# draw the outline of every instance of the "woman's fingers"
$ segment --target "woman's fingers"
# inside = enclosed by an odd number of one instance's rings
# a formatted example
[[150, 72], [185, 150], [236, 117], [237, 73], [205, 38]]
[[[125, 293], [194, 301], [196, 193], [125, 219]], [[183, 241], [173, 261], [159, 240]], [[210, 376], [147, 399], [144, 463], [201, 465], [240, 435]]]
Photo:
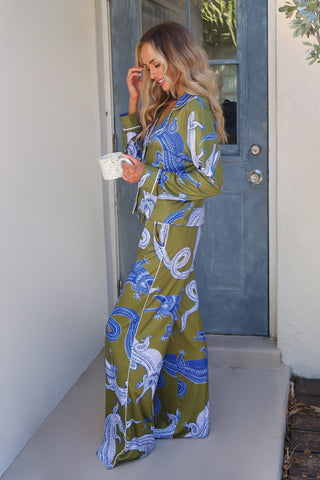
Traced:
[[129, 160], [131, 161], [132, 165], [128, 164], [127, 162], [123, 162], [123, 173], [122, 178], [126, 181], [130, 183], [135, 183], [139, 181], [140, 180], [143, 173], [144, 168], [144, 164], [135, 158], [129, 155], [125, 155], [125, 157], [130, 159]]
[[141, 76], [141, 75], [143, 71], [143, 67], [135, 66], [130, 68], [129, 68], [128, 72], [127, 77], [128, 78], [132, 76]]
[[143, 68], [138, 66], [134, 66], [128, 70], [127, 78], [126, 81], [130, 95], [134, 96], [139, 97], [141, 89], [142, 81], [141, 83], [143, 72]]
[[[133, 165], [135, 165], [141, 163], [143, 163], [139, 161], [139, 160], [132, 156], [128, 154], [122, 154], [122, 158], [128, 159], [131, 163]], [[126, 161], [125, 163], [127, 163]], [[128, 165], [130, 165], [129, 163]]]
[[138, 82], [136, 81], [141, 81], [143, 72], [143, 68], [141, 67], [132, 67], [134, 68], [130, 68], [127, 75], [127, 84], [134, 83]]

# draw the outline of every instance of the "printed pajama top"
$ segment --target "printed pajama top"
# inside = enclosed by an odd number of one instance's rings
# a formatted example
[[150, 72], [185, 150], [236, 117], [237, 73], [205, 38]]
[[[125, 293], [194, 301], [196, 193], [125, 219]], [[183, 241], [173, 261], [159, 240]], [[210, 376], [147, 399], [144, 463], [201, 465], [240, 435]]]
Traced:
[[141, 130], [141, 126], [137, 114], [125, 115], [120, 116], [123, 127], [123, 141], [126, 152], [145, 163], [144, 171], [141, 179], [138, 184], [138, 190], [133, 212], [137, 213], [143, 222], [147, 219], [162, 223], [184, 226], [198, 226], [203, 223], [204, 213], [204, 197], [218, 195], [222, 189], [223, 178], [222, 165], [215, 127], [215, 122], [206, 98], [185, 93], [177, 102], [170, 113], [157, 126], [157, 120], [146, 134], [142, 150], [137, 145], [135, 138]]

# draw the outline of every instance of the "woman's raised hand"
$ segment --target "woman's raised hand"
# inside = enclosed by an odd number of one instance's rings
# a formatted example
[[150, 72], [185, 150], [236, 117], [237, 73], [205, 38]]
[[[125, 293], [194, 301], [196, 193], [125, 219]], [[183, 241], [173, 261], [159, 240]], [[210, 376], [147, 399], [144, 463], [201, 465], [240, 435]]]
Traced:
[[[139, 101], [140, 95], [141, 95], [142, 83], [143, 67], [139, 67], [137, 64], [135, 67], [129, 68], [126, 80], [127, 85], [130, 97], [129, 104], [130, 106], [130, 103], [137, 106]], [[132, 113], [134, 112], [130, 112], [128, 113]]]

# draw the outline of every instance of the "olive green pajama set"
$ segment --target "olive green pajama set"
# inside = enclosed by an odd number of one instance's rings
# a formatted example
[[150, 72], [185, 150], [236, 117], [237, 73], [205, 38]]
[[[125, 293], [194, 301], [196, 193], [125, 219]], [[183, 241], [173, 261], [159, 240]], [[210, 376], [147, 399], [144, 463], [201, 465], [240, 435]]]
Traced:
[[155, 438], [203, 438], [209, 434], [208, 364], [207, 346], [199, 312], [199, 304], [193, 266], [204, 216], [204, 197], [218, 195], [221, 191], [223, 178], [220, 152], [216, 136], [214, 120], [208, 102], [205, 98], [184, 93], [167, 117], [160, 123], [156, 122], [149, 130], [140, 149], [134, 137], [142, 130], [136, 114], [121, 116], [124, 142], [127, 153], [144, 162], [145, 168], [139, 184], [134, 210], [140, 217], [144, 227], [139, 243], [135, 262], [106, 326], [106, 414], [103, 441], [97, 453], [107, 468], [112, 468], [120, 462], [145, 456], [155, 447]]

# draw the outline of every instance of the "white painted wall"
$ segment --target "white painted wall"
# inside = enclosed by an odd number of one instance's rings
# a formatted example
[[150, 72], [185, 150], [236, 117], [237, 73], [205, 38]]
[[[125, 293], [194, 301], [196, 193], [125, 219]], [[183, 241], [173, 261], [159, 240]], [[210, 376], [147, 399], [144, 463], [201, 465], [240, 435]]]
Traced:
[[0, 476], [41, 422], [56, 405], [93, 359], [103, 345], [105, 317], [108, 308], [104, 238], [102, 183], [97, 164], [101, 144], [98, 91], [95, 14], [95, 0], [29, 0], [25, 3], [14, 0], [2, 0], [0, 8], [0, 52], [1, 64], [0, 87], [0, 148], [1, 162], [0, 185], [0, 253], [1, 257], [0, 312], [1, 331], [0, 342]]
[[[278, 175], [277, 198], [278, 251], [278, 345], [282, 353], [283, 361], [293, 367], [294, 373], [311, 378], [320, 378], [320, 252], [320, 148], [319, 123], [320, 99], [320, 64], [309, 66], [305, 59], [305, 47], [301, 38], [294, 39], [288, 22], [283, 14], [277, 13], [277, 103]], [[278, 7], [286, 2], [277, 1]]]

